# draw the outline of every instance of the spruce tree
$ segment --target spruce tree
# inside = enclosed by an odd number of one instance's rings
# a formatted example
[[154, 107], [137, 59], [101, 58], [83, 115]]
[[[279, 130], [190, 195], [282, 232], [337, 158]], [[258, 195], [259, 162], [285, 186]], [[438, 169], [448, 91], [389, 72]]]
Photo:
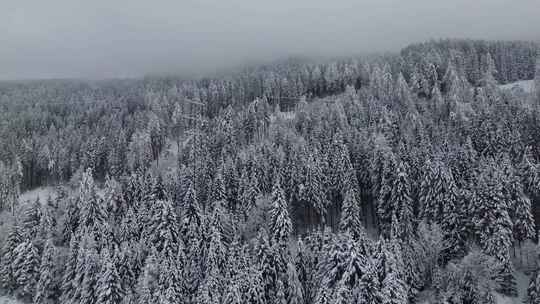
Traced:
[[382, 299], [381, 298], [381, 283], [377, 274], [376, 262], [372, 260], [372, 257], [368, 257], [364, 265], [363, 272], [359, 284], [358, 288], [360, 289], [357, 301], [361, 304], [380, 304]]
[[540, 271], [537, 269], [531, 276], [527, 290], [527, 293], [524, 302], [528, 304], [539, 304], [540, 302]]
[[75, 279], [77, 272], [76, 272], [78, 253], [78, 242], [75, 235], [72, 235], [70, 242], [67, 258], [61, 282], [60, 287], [61, 292], [60, 301], [67, 303], [72, 299], [75, 292]]
[[0, 284], [3, 289], [9, 292], [13, 291], [16, 287], [16, 282], [15, 278], [14, 273], [16, 269], [14, 266], [17, 256], [15, 250], [22, 242], [22, 237], [20, 233], [20, 229], [17, 224], [12, 224], [2, 248], [1, 252], [0, 267]]
[[400, 162], [397, 168], [397, 172], [394, 180], [391, 198], [393, 202], [395, 213], [398, 217], [400, 225], [400, 231], [399, 238], [406, 241], [413, 237], [414, 229], [412, 205], [411, 190], [409, 178], [404, 163]]
[[95, 183], [93, 178], [91, 169], [87, 169], [83, 174], [79, 190], [80, 216], [80, 220], [79, 227], [88, 227], [95, 229], [105, 222], [106, 212], [101, 199], [98, 195]]
[[121, 285], [121, 279], [119, 275], [115, 265], [110, 256], [107, 250], [104, 251], [102, 265], [101, 269], [97, 283], [97, 299], [95, 303], [102, 304], [120, 304], [122, 300], [124, 294]]
[[33, 239], [36, 237], [41, 219], [42, 213], [42, 208], [41, 203], [39, 197], [32, 203], [28, 202], [23, 215], [23, 220], [22, 225], [24, 236], [29, 239]]
[[290, 304], [303, 304], [305, 300], [304, 289], [302, 283], [299, 278], [295, 265], [289, 261], [287, 264], [287, 272], [286, 276], [287, 290], [286, 289], [287, 303]]
[[363, 237], [365, 233], [362, 222], [361, 217], [361, 209], [359, 203], [356, 198], [356, 193], [352, 189], [348, 189], [345, 195], [345, 198], [342, 207], [340, 222], [340, 229], [341, 231], [350, 233], [353, 238], [358, 239]]
[[41, 304], [50, 303], [51, 299], [57, 296], [57, 278], [55, 278], [55, 266], [54, 261], [56, 253], [56, 249], [52, 243], [50, 239], [45, 243], [45, 247], [41, 259], [41, 264], [39, 270], [39, 278], [36, 287], [36, 292], [32, 302], [35, 304]]
[[100, 276], [100, 257], [95, 248], [83, 248], [79, 250], [83, 251], [84, 259], [84, 265], [82, 275], [82, 284], [78, 286], [80, 298], [80, 304], [89, 304], [96, 303], [98, 294], [98, 288], [97, 283]]
[[16, 255], [14, 262], [14, 275], [18, 288], [18, 292], [21, 297], [31, 299], [34, 295], [36, 285], [39, 278], [39, 273], [40, 259], [37, 248], [35, 246], [31, 241], [27, 240], [16, 247], [15, 251]]
[[278, 175], [275, 182], [272, 193], [272, 206], [270, 212], [270, 229], [272, 233], [272, 239], [276, 242], [285, 245], [289, 237], [292, 232], [292, 224], [288, 209], [288, 205], [285, 199], [283, 191], [281, 187], [281, 181]]
[[183, 202], [182, 232], [184, 236], [185, 241], [189, 243], [189, 238], [199, 238], [201, 233], [202, 215], [195, 190], [191, 182], [184, 197]]

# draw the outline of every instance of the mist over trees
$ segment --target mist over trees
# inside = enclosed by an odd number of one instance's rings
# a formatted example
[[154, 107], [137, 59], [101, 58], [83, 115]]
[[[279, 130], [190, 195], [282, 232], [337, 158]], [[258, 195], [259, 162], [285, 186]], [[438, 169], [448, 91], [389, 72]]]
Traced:
[[[349, 303], [392, 304], [417, 303], [420, 298], [443, 303], [495, 304], [495, 293], [517, 297], [516, 273], [534, 270], [538, 257], [528, 260], [531, 243], [536, 242], [540, 181], [540, 93], [501, 89], [499, 85], [528, 79], [539, 86], [539, 45], [529, 42], [443, 40], [411, 45], [397, 54], [340, 59], [334, 61], [288, 60], [232, 72], [221, 77], [193, 80], [166, 78], [99, 81], [42, 81], [0, 84], [0, 203], [3, 235], [0, 239], [0, 290], [29, 303], [204, 303], [300, 304]], [[19, 202], [19, 193], [41, 186], [57, 186], [59, 195], [28, 202]], [[536, 270], [527, 289], [526, 303], [538, 303], [540, 284]], [[172, 164], [166, 171], [160, 168], [172, 158]]]

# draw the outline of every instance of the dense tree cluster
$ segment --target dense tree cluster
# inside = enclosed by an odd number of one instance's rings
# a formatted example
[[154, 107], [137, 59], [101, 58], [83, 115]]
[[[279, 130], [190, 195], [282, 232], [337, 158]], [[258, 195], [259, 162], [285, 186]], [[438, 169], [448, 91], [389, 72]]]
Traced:
[[[540, 132], [540, 99], [519, 90], [501, 90], [496, 83], [515, 79], [494, 72], [504, 65], [521, 64], [518, 69], [534, 69], [532, 43], [441, 41], [409, 47], [399, 55], [319, 64], [297, 61], [250, 69], [225, 79], [178, 82], [166, 79], [91, 85], [76, 83], [5, 85], [0, 89], [4, 113], [18, 113], [0, 125], [5, 177], [27, 188], [45, 181], [72, 179], [67, 196], [15, 205], [0, 252], [0, 289], [34, 303], [278, 303], [303, 304], [344, 303], [403, 304], [415, 301], [422, 290], [432, 290], [435, 302], [494, 304], [493, 291], [516, 296], [512, 249], [520, 248], [524, 242], [536, 239], [534, 216], [539, 194]], [[167, 140], [180, 142], [177, 162], [171, 171], [148, 170], [151, 163], [158, 160]], [[196, 126], [181, 125], [187, 99], [206, 102], [205, 122]], [[539, 280], [535, 274], [529, 288], [529, 303], [538, 303]], [[482, 58], [477, 66], [465, 59], [470, 55]], [[310, 95], [293, 101], [279, 97]], [[470, 77], [478, 71], [482, 81]], [[514, 76], [531, 79], [531, 73]], [[434, 65], [432, 58], [438, 57], [441, 65]]]

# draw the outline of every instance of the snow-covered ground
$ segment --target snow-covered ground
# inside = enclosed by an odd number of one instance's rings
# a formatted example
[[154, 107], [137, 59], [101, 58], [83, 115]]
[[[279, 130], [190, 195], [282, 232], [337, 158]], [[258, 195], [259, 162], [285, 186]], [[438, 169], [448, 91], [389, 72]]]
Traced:
[[[57, 197], [57, 193], [54, 187], [40, 187], [35, 189], [28, 191], [22, 193], [19, 198], [19, 202], [34, 201], [38, 198], [43, 202], [50, 196], [53, 198]], [[0, 304], [2, 303], [1, 301]]]
[[21, 304], [23, 303], [15, 299], [5, 296], [0, 296], [0, 304]]
[[525, 92], [530, 93], [534, 92], [535, 88], [534, 80], [521, 80], [523, 81], [519, 81], [503, 85], [499, 87], [504, 90], [508, 90], [516, 88], [520, 88], [524, 90]]

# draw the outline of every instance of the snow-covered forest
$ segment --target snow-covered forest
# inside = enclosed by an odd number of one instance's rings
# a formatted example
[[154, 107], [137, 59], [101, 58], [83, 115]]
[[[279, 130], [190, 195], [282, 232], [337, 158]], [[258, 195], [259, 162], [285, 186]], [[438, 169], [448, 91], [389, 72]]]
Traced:
[[[174, 77], [152, 77], [124, 80], [56, 80], [0, 82], [0, 293], [24, 303], [200, 304], [405, 304], [409, 303], [494, 304], [501, 298], [529, 304], [540, 304], [539, 248], [536, 222], [540, 220], [540, 60], [540, 46], [534, 42], [465, 40], [452, 39], [413, 44], [396, 53], [320, 60], [293, 58], [264, 65], [253, 65], [216, 76], [187, 80]], [[512, 84], [522, 81], [535, 82], [529, 91]]]

